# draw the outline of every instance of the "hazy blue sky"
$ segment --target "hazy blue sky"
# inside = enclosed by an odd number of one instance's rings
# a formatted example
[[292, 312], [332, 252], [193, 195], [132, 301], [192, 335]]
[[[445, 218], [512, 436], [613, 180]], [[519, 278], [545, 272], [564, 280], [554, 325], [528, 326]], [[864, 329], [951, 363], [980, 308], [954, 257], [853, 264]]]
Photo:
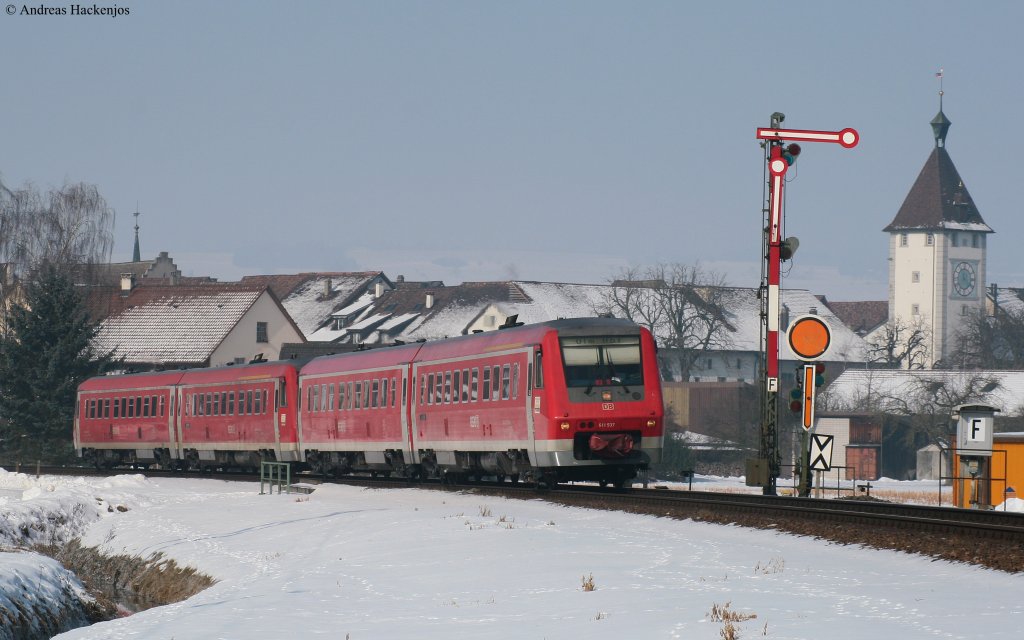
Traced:
[[945, 112], [953, 123], [946, 145], [982, 215], [996, 233], [989, 242], [989, 282], [1024, 287], [1020, 160], [1024, 2], [567, 2], [373, 2], [99, 2], [131, 10], [126, 16], [28, 16], [14, 3], [15, 16], [0, 14], [2, 77], [0, 175], [7, 185], [57, 186], [66, 180], [95, 183], [117, 212], [115, 259], [131, 259], [133, 211], [140, 207], [144, 258], [168, 250], [186, 274], [234, 279], [245, 274], [322, 270], [380, 270], [412, 279], [604, 282], [625, 265], [699, 261], [740, 287], [758, 285], [764, 155], [753, 135], [775, 110], [785, 112], [789, 128], [860, 131], [862, 143], [850, 151], [834, 145], [806, 145], [787, 189], [787, 231], [802, 243], [785, 283], [843, 300], [887, 297], [887, 237], [884, 233], [934, 145], [929, 122], [938, 110], [937, 70], [945, 68]]

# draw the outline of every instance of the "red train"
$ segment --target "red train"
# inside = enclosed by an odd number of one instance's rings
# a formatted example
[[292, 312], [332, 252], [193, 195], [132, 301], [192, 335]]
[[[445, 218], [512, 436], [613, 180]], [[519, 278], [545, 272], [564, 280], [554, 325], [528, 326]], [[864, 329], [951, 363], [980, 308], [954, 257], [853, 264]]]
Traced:
[[304, 363], [290, 361], [91, 378], [79, 387], [74, 434], [78, 454], [100, 466], [155, 463], [165, 467], [256, 467], [261, 460], [297, 462], [318, 473], [378, 472], [412, 477], [454, 474], [519, 479], [548, 483], [569, 480], [591, 480], [622, 485], [662, 455], [663, 403], [654, 342], [648, 331], [623, 319], [584, 318], [559, 320], [432, 342], [395, 346], [317, 358]]

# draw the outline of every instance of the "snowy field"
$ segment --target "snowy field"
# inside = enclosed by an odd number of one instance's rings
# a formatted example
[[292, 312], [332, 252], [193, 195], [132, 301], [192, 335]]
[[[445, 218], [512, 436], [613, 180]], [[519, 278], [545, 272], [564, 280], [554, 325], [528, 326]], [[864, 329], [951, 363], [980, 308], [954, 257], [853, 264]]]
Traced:
[[[800, 536], [695, 522], [555, 506], [537, 500], [519, 501], [415, 489], [371, 490], [329, 485], [309, 495], [259, 495], [259, 483], [188, 479], [147, 479], [133, 474], [110, 479], [33, 477], [0, 471], [0, 543], [27, 529], [39, 542], [77, 536], [112, 553], [148, 555], [157, 552], [210, 574], [218, 583], [188, 600], [62, 634], [59, 638], [176, 640], [261, 638], [402, 639], [501, 638], [718, 639], [724, 625], [711, 612], [732, 611], [742, 638], [1020, 638], [1019, 621], [1024, 614], [1024, 577], [895, 552], [836, 545]], [[45, 557], [20, 553], [0, 553], [0, 601], [30, 586], [44, 599], [76, 585]], [[736, 479], [700, 479], [696, 484], [746, 490]]]

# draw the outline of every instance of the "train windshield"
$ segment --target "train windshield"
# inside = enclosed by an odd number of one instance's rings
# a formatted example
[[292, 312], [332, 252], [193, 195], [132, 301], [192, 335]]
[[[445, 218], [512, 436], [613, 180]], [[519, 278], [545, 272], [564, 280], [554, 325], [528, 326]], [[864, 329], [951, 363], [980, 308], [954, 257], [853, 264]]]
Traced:
[[611, 386], [643, 386], [643, 377], [639, 336], [578, 336], [561, 338], [560, 342], [565, 370], [567, 387], [582, 387], [588, 389]]

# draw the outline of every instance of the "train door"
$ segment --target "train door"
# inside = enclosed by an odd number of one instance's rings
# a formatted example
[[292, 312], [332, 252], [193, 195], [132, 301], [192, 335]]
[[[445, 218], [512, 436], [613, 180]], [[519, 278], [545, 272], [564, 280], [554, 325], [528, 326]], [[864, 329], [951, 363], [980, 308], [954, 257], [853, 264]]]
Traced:
[[168, 454], [171, 459], [179, 459], [178, 445], [179, 439], [176, 428], [176, 414], [178, 402], [177, 399], [176, 386], [167, 387], [166, 394], [168, 401], [168, 410], [166, 416], [166, 425], [168, 437]]
[[175, 403], [175, 411], [173, 412], [171, 428], [176, 435], [176, 444], [175, 449], [172, 453], [172, 458], [180, 459], [184, 459], [183, 428], [182, 426], [185, 419], [184, 412], [184, 408], [185, 396], [183, 387], [179, 385], [175, 385], [172, 389], [173, 394], [176, 399]]

